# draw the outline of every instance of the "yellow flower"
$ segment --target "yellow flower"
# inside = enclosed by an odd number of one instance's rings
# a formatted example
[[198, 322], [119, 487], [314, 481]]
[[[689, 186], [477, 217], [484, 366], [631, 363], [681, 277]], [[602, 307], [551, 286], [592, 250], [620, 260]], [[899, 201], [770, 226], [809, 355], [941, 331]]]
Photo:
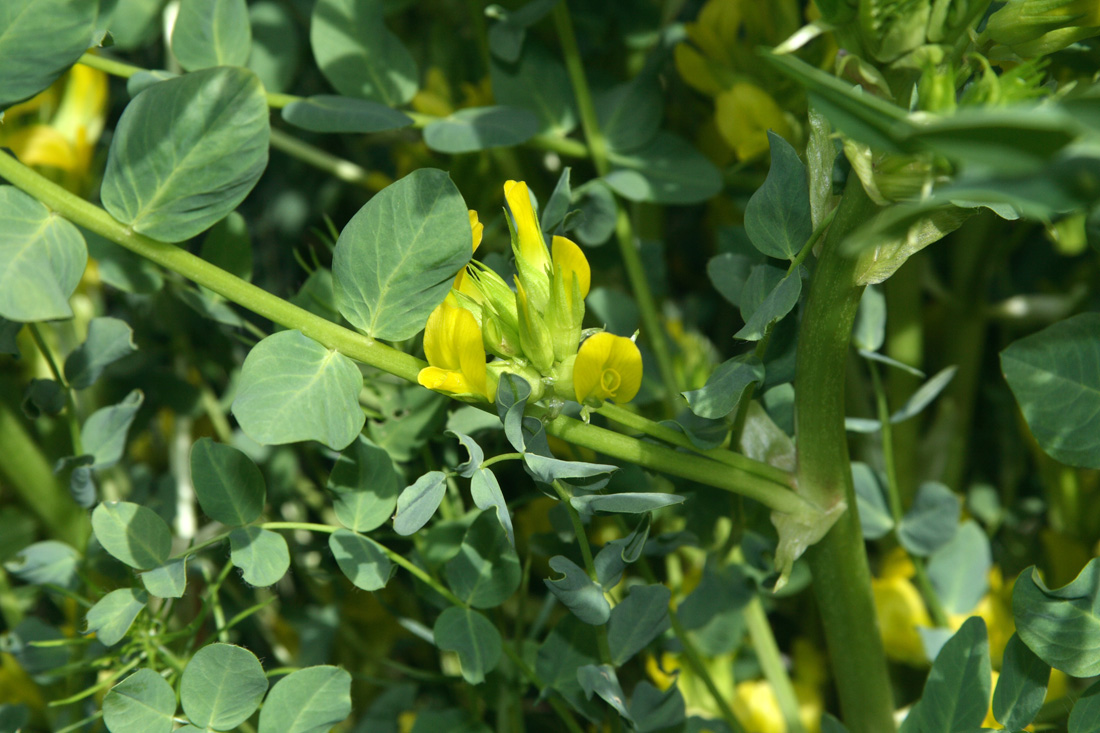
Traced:
[[879, 577], [872, 579], [872, 590], [882, 638], [887, 655], [892, 659], [916, 666], [927, 664], [927, 660], [917, 626], [931, 627], [932, 623], [920, 594], [910, 579], [916, 573], [912, 563], [900, 547], [887, 557]]
[[573, 386], [577, 401], [581, 403], [600, 403], [604, 400], [611, 399], [618, 403], [628, 402], [635, 397], [640, 388], [642, 375], [642, 360], [639, 350], [632, 340], [602, 331], [590, 337], [581, 346], [576, 358], [573, 371]]
[[741, 160], [751, 159], [769, 150], [768, 129], [790, 141], [795, 138], [793, 128], [783, 111], [769, 94], [758, 86], [748, 83], [737, 83], [717, 95], [715, 102], [716, 123], [720, 134]]
[[424, 342], [425, 353], [430, 365], [419, 372], [418, 383], [430, 389], [458, 396], [471, 396], [493, 401], [497, 387], [489, 378], [486, 366], [486, 357], [481, 331], [473, 313], [459, 306], [453, 296], [449, 296], [430, 315], [425, 329]]
[[742, 681], [736, 685], [732, 706], [735, 715], [745, 728], [756, 733], [786, 733], [787, 728], [773, 689], [767, 681], [761, 680]]

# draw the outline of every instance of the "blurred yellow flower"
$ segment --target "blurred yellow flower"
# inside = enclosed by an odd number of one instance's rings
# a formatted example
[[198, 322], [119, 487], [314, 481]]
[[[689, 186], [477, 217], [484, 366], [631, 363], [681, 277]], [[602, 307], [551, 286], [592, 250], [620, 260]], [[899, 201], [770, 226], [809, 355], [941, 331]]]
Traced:
[[640, 388], [642, 375], [642, 362], [640, 352], [632, 340], [605, 332], [592, 335], [581, 345], [573, 368], [573, 383], [576, 400], [582, 404], [598, 404], [609, 399], [621, 404], [629, 401], [635, 397]]
[[751, 159], [766, 152], [770, 148], [766, 132], [770, 130], [790, 141], [794, 139], [793, 128], [784, 112], [770, 95], [758, 86], [748, 83], [737, 83], [716, 96], [716, 121], [719, 132], [725, 141], [735, 152], [739, 160]]
[[911, 581], [916, 570], [902, 548], [896, 548], [886, 559], [879, 576], [872, 579], [872, 590], [881, 633], [887, 655], [892, 659], [916, 666], [927, 664], [927, 660], [917, 626], [930, 627], [932, 623], [920, 594]]
[[30, 100], [6, 110], [4, 121], [0, 128], [0, 146], [9, 147], [24, 164], [54, 170], [53, 178], [71, 190], [80, 190], [88, 181], [94, 148], [104, 128], [108, 87], [106, 73], [77, 64], [49, 88]]
[[422, 369], [418, 375], [418, 382], [427, 388], [453, 395], [482, 398], [491, 402], [495, 396], [495, 384], [491, 384], [486, 366], [486, 357], [481, 331], [472, 313], [458, 306], [451, 295], [430, 314], [425, 330], [424, 347], [429, 366]]

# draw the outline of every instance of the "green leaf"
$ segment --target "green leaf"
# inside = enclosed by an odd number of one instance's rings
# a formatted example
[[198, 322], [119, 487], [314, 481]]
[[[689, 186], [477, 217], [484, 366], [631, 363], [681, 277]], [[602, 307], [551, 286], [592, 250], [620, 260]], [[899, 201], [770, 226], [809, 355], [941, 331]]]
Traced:
[[24, 582], [34, 585], [52, 584], [67, 588], [74, 589], [78, 581], [76, 569], [80, 559], [79, 553], [72, 547], [62, 542], [54, 540], [47, 540], [32, 544], [22, 549], [12, 558], [4, 563], [4, 569]]
[[5, 69], [0, 81], [0, 110], [7, 109], [15, 103], [31, 97], [50, 86], [63, 72], [73, 65], [89, 46], [95, 28], [99, 10], [99, 0], [5, 0], [0, 6], [0, 68]]
[[[771, 290], [766, 290], [763, 299], [753, 304], [751, 312], [747, 317], [745, 324], [733, 337], [752, 341], [758, 341], [763, 339], [771, 325], [785, 316], [797, 305], [801, 292], [801, 278], [798, 271], [784, 277]], [[751, 293], [769, 270], [771, 266], [758, 266], [753, 268], [746, 283], [744, 290]], [[746, 316], [746, 302], [753, 297], [742, 294], [742, 316]]]
[[600, 549], [594, 559], [597, 581], [604, 589], [609, 591], [619, 583], [627, 565], [636, 561], [640, 556], [646, 542], [651, 524], [651, 515], [647, 512], [632, 532], [626, 537], [609, 542]]
[[503, 493], [495, 475], [491, 470], [482, 468], [475, 471], [471, 477], [470, 492], [473, 500], [478, 509], [487, 510], [491, 508], [495, 510], [496, 516], [506, 534], [509, 544], [515, 546], [514, 532], [511, 517]]
[[100, 317], [91, 319], [88, 325], [87, 340], [67, 356], [64, 366], [64, 375], [70, 386], [76, 389], [83, 389], [92, 385], [109, 365], [129, 355], [137, 350], [133, 340], [133, 331], [127, 323], [119, 319], [107, 317]]
[[170, 79], [178, 78], [180, 74], [175, 73], [164, 70], [153, 69], [155, 70], [143, 70], [137, 72], [127, 80], [126, 86], [128, 95], [133, 98], [146, 89], [160, 82]]
[[394, 107], [408, 102], [418, 90], [418, 69], [415, 61], [403, 44], [383, 23], [383, 4], [366, 0], [319, 0], [314, 7], [310, 28], [311, 43], [315, 59], [325, 77], [342, 95], [372, 100]]
[[199, 649], [184, 669], [180, 683], [180, 698], [183, 709], [192, 724], [200, 728], [207, 728], [217, 731], [229, 731], [247, 720], [255, 711], [268, 688], [268, 682], [261, 664], [253, 653], [241, 647], [223, 643], [214, 643]]
[[52, 212], [32, 197], [12, 186], [0, 186], [0, 316], [10, 321], [27, 322], [72, 318], [73, 312], [68, 301], [80, 280], [87, 262], [87, 252], [83, 237], [71, 223]]
[[611, 612], [607, 628], [608, 638], [613, 664], [618, 665], [624, 664], [670, 627], [668, 608], [671, 597], [670, 589], [662, 585], [633, 586], [628, 594]]
[[570, 499], [570, 503], [583, 515], [599, 513], [614, 514], [639, 514], [682, 503], [685, 497], [672, 494], [632, 492], [622, 492], [611, 494], [595, 494], [575, 496]]
[[946, 611], [952, 614], [968, 614], [981, 600], [989, 589], [988, 576], [992, 561], [989, 539], [975, 521], [967, 520], [959, 526], [953, 539], [933, 554], [929, 559], [928, 572], [930, 580]]
[[258, 467], [241, 451], [231, 446], [215, 442], [209, 438], [201, 438], [193, 444], [190, 454], [190, 467], [192, 480], [200, 506], [209, 517], [231, 527], [243, 526], [257, 519], [263, 510], [266, 492], [264, 479]]
[[444, 573], [447, 583], [459, 598], [475, 608], [490, 608], [500, 605], [519, 588], [522, 571], [516, 551], [509, 543], [500, 522], [489, 512], [482, 512], [473, 522], [467, 532], [458, 554], [444, 565]]
[[707, 274], [713, 286], [728, 302], [739, 308], [741, 304], [741, 295], [753, 266], [753, 260], [743, 255], [728, 252], [717, 255], [709, 260], [707, 266]]
[[273, 686], [265, 701], [259, 717], [259, 733], [325, 733], [348, 717], [352, 710], [351, 691], [351, 675], [343, 669], [327, 665], [320, 665], [298, 670], [283, 678]]
[[337, 302], [341, 314], [356, 327], [375, 339], [402, 340], [410, 338], [422, 330], [430, 313], [444, 298], [452, 285], [454, 276], [470, 259], [473, 249], [466, 204], [447, 174], [437, 169], [419, 169], [379, 192], [349, 221], [337, 240], [333, 260]]
[[55, 628], [32, 616], [25, 618], [8, 633], [3, 640], [4, 653], [10, 653], [17, 663], [27, 674], [51, 680], [55, 677], [54, 671], [70, 662], [70, 649], [62, 646], [38, 646], [36, 642], [64, 642], [68, 637]]
[[576, 616], [567, 615], [557, 623], [540, 646], [535, 665], [536, 672], [543, 683], [571, 699], [570, 692], [580, 693], [580, 686], [577, 677], [577, 671], [580, 667], [597, 662], [597, 645], [596, 630], [594, 626], [581, 622]]
[[294, 17], [288, 8], [273, 0], [251, 3], [248, 9], [252, 38], [251, 50], [246, 66], [258, 75], [267, 91], [277, 93], [288, 91], [301, 60], [301, 42]]
[[635, 723], [635, 729], [640, 733], [658, 733], [683, 724], [686, 712], [685, 702], [678, 685], [674, 684], [663, 692], [647, 681], [643, 680], [634, 687], [629, 709]]
[[364, 427], [365, 416], [359, 406], [358, 398], [362, 385], [362, 374], [352, 360], [334, 350], [330, 350], [295, 330], [276, 333], [260, 341], [249, 353], [242, 367], [238, 391], [231, 408], [245, 434], [259, 443], [268, 445], [315, 440], [335, 450], [341, 450], [351, 443]]
[[245, 0], [189, 0], [181, 3], [172, 34], [171, 45], [172, 52], [183, 68], [190, 71], [217, 66], [245, 66], [249, 59], [252, 39], [249, 15]]
[[251, 281], [253, 272], [252, 245], [247, 223], [239, 212], [233, 211], [213, 226], [204, 237], [199, 256], [208, 262], [246, 281]]
[[598, 246], [606, 243], [615, 230], [617, 205], [610, 189], [602, 180], [595, 179], [578, 188], [574, 193], [574, 204], [579, 221], [569, 226], [578, 241], [588, 246]]
[[432, 149], [442, 153], [459, 154], [497, 147], [512, 146], [525, 142], [539, 132], [539, 121], [535, 114], [525, 109], [501, 106], [463, 108], [427, 125], [423, 131], [425, 143]]
[[357, 133], [364, 134], [399, 129], [413, 124], [413, 120], [402, 112], [380, 103], [356, 98], [331, 95], [315, 95], [302, 100], [293, 102], [282, 109], [282, 116], [285, 121], [302, 129], [320, 133]]
[[168, 558], [171, 547], [171, 535], [168, 526], [163, 519], [149, 508], [128, 502], [103, 502], [96, 507], [92, 514], [92, 528], [97, 540], [108, 553], [133, 568], [140, 570], [150, 569], [163, 565]]
[[891, 415], [891, 423], [900, 423], [917, 415], [943, 391], [953, 378], [957, 370], [955, 366], [945, 368], [926, 381], [906, 402], [901, 408]]
[[1095, 683], [1085, 690], [1075, 703], [1069, 717], [1068, 724], [1068, 733], [1100, 733], [1100, 683]]
[[914, 127], [902, 109], [826, 72], [822, 71], [790, 54], [769, 54], [763, 57], [808, 90], [812, 107], [817, 109], [841, 132], [874, 148], [888, 152], [901, 152], [901, 139]]
[[563, 605], [571, 611], [575, 616], [586, 624], [597, 625], [606, 623], [610, 616], [611, 611], [610, 606], [604, 595], [603, 589], [590, 578], [583, 569], [567, 558], [559, 555], [549, 559], [550, 568], [564, 577], [557, 579], [545, 579], [544, 583]]
[[411, 535], [421, 528], [432, 518], [446, 491], [446, 475], [439, 471], [431, 471], [418, 478], [414, 483], [403, 490], [397, 500], [393, 529], [400, 535]]
[[0, 317], [0, 354], [6, 354], [18, 357], [20, 354], [17, 342], [17, 338], [23, 326], [23, 324]]
[[897, 528], [898, 539], [901, 545], [912, 555], [923, 557], [931, 554], [951, 540], [957, 531], [961, 507], [959, 500], [949, 488], [939, 482], [925, 482], [920, 485], [912, 506], [902, 518]]
[[617, 168], [603, 179], [611, 188], [624, 197], [633, 201], [669, 204], [691, 204], [704, 202], [718, 193], [722, 187], [721, 175], [712, 163], [684, 139], [665, 131], [659, 131], [648, 144], [630, 153], [609, 152], [609, 159]]
[[230, 533], [231, 559], [234, 565], [241, 569], [244, 580], [252, 586], [263, 587], [270, 586], [279, 581], [286, 574], [290, 564], [289, 551], [285, 539], [278, 533], [254, 526], [236, 528]]
[[86, 618], [87, 626], [86, 633], [95, 633], [98, 641], [108, 647], [115, 645], [124, 638], [136, 617], [145, 606], [147, 597], [144, 591], [126, 588], [112, 591], [99, 600], [87, 613]]
[[594, 101], [600, 128], [611, 150], [624, 153], [640, 148], [651, 140], [657, 134], [664, 112], [664, 101], [659, 84], [651, 73], [643, 72], [629, 82], [617, 85], [598, 95]]
[[940, 650], [925, 685], [918, 714], [918, 727], [921, 733], [950, 733], [980, 727], [988, 711], [991, 689], [991, 670], [989, 648], [985, 623], [980, 617], [971, 617]]
[[[823, 713], [821, 720], [821, 733], [849, 733], [848, 729], [838, 720], [829, 713]], [[912, 715], [916, 713], [917, 708], [915, 706], [910, 713]]]
[[1037, 442], [1050, 456], [1067, 465], [1095, 469], [1100, 468], [1100, 339], [1100, 313], [1085, 313], [1058, 322], [1035, 334], [1016, 341], [1001, 353], [1001, 366], [1006, 379]]
[[1100, 674], [1100, 591], [1100, 562], [1093, 558], [1071, 583], [1061, 588], [1051, 590], [1043, 582], [1036, 568], [1032, 567], [1022, 572], [1016, 582], [1013, 592], [1013, 613], [1016, 623], [1016, 633], [1043, 662], [1074, 677], [1090, 677]]
[[750, 385], [763, 383], [764, 377], [764, 366], [754, 354], [749, 353], [728, 360], [716, 368], [708, 378], [706, 384], [700, 389], [682, 393], [694, 414], [707, 419], [721, 419], [731, 413], [737, 406], [746, 390]]
[[492, 729], [483, 722], [473, 719], [470, 712], [461, 708], [452, 708], [440, 709], [422, 708], [417, 711], [415, 720], [409, 733], [439, 733], [443, 731], [450, 733], [492, 733]]
[[147, 260], [88, 230], [82, 230], [89, 256], [96, 261], [101, 280], [106, 284], [123, 291], [132, 293], [147, 294], [160, 290], [163, 285], [163, 277], [158, 266]]
[[134, 98], [123, 112], [113, 136], [101, 190], [103, 205], [113, 216], [136, 231], [166, 242], [181, 242], [205, 230], [235, 209], [253, 188], [267, 165], [270, 132], [268, 107], [261, 83], [253, 73], [240, 67], [214, 67], [157, 83]]
[[24, 704], [0, 703], [0, 730], [9, 731], [19, 731], [28, 725], [30, 716], [28, 707]]
[[161, 598], [181, 598], [186, 590], [186, 558], [178, 558], [158, 567], [139, 574], [146, 589], [151, 595]]
[[502, 639], [496, 627], [480, 613], [471, 609], [452, 606], [444, 610], [437, 619], [433, 629], [434, 642], [440, 650], [457, 652], [461, 663], [461, 670], [464, 680], [471, 685], [477, 685], [483, 683], [486, 674], [496, 668], [502, 653]]
[[769, 130], [768, 135], [771, 152], [771, 167], [763, 185], [752, 195], [745, 209], [744, 220], [745, 229], [754, 246], [765, 255], [781, 259], [793, 260], [808, 240], [813, 230], [806, 168], [791, 145], [782, 137]]
[[[525, 466], [534, 478], [538, 481], [549, 484], [557, 480], [580, 479], [594, 480], [601, 486], [606, 483], [612, 473], [618, 470], [617, 465], [589, 463], [552, 458], [530, 452], [525, 452], [523, 458]], [[593, 490], [600, 487], [589, 483], [585, 487]]]
[[853, 344], [861, 351], [876, 352], [883, 345], [885, 338], [886, 310], [886, 299], [881, 289], [872, 285], [866, 287], [861, 298], [852, 337]]
[[992, 708], [995, 719], [1008, 729], [1022, 729], [1032, 722], [1042, 706], [1046, 694], [1051, 668], [1030, 650], [1015, 632], [1005, 646], [999, 677], [993, 698]]
[[755, 596], [755, 588], [742, 565], [721, 565], [713, 561], [707, 561], [699, 584], [676, 610], [683, 627], [692, 631], [692, 637], [705, 655], [714, 656], [730, 653], [738, 648], [744, 636], [745, 628], [743, 609]]
[[400, 479], [389, 453], [361, 435], [356, 442], [342, 453], [331, 472], [327, 488], [335, 495], [334, 508], [338, 520], [347, 527], [358, 532], [368, 532], [382, 525], [394, 514], [400, 490]]
[[89, 468], [98, 469], [107, 468], [116, 464], [124, 454], [126, 437], [133, 421], [144, 400], [142, 391], [135, 389], [129, 393], [125, 399], [116, 405], [102, 408], [93, 413], [84, 423], [81, 429], [81, 439], [85, 453], [94, 456], [94, 461]]
[[162, 676], [151, 669], [140, 669], [109, 690], [103, 701], [103, 718], [108, 729], [113, 733], [171, 733], [174, 726], [173, 718], [176, 711], [176, 696], [171, 686]]
[[344, 529], [340, 529], [330, 535], [329, 546], [339, 567], [346, 577], [358, 588], [368, 591], [377, 591], [384, 587], [392, 575], [395, 567], [380, 545], [367, 537]]
[[43, 415], [56, 416], [66, 407], [66, 393], [57, 381], [50, 379], [42, 379], [32, 378], [25, 389], [21, 406], [23, 414], [30, 420], [34, 420]]
[[885, 497], [881, 483], [871, 467], [861, 462], [853, 462], [851, 466], [863, 538], [870, 540], [880, 539], [889, 533], [894, 527], [893, 517]]
[[565, 136], [577, 126], [577, 116], [572, 90], [567, 73], [562, 63], [541, 45], [535, 42], [525, 43], [521, 54], [515, 63], [507, 63], [493, 57], [491, 65], [491, 76], [494, 99], [500, 104], [528, 110], [537, 116], [540, 126], [537, 132]]
[[590, 699], [594, 693], [610, 705], [627, 720], [632, 720], [625, 706], [625, 697], [613, 666], [607, 664], [582, 666], [578, 671], [578, 679], [586, 696]]
[[489, 31], [489, 43], [492, 54], [510, 63], [515, 62], [519, 57], [523, 47], [527, 28], [533, 25], [549, 13], [559, 0], [533, 0], [510, 12], [495, 4], [486, 8], [486, 14], [499, 19]]

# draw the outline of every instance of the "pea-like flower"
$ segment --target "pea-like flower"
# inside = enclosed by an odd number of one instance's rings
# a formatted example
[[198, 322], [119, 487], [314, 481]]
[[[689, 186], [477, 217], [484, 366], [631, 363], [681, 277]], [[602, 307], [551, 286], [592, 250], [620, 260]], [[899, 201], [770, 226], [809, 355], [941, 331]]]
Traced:
[[529, 191], [525, 181], [507, 181], [504, 186], [505, 196], [514, 221], [513, 238], [513, 247], [518, 275], [527, 291], [532, 305], [540, 311], [545, 307], [549, 299], [552, 267], [550, 256], [535, 212], [531, 203]]
[[418, 373], [418, 382], [429, 389], [457, 396], [474, 397], [492, 402], [495, 397], [496, 385], [488, 373], [481, 331], [473, 314], [458, 305], [451, 295], [429, 315], [424, 336], [424, 351], [430, 365]]
[[642, 376], [642, 359], [639, 351], [633, 340], [602, 331], [590, 337], [581, 345], [573, 367], [573, 386], [576, 399], [581, 404], [599, 404], [608, 399], [621, 403], [629, 402], [639, 392]]

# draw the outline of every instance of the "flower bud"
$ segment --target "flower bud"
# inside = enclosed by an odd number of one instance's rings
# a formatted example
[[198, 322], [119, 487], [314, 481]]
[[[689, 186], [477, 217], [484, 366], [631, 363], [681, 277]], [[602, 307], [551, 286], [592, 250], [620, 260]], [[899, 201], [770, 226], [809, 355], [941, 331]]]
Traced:
[[1047, 55], [1081, 40], [1100, 34], [1100, 4], [1095, 0], [1011, 0], [989, 18], [982, 37], [1011, 48], [1019, 56], [1030, 57]]
[[549, 254], [530, 197], [527, 185], [523, 182], [509, 181], [505, 185], [505, 196], [514, 221], [509, 224], [519, 280], [523, 282], [530, 302], [538, 311], [543, 311], [549, 299], [551, 263]]
[[554, 361], [553, 339], [541, 314], [530, 301], [522, 280], [516, 276], [516, 300], [519, 318], [519, 339], [524, 356], [542, 374], [549, 374]]
[[552, 243], [553, 274], [547, 319], [552, 336], [555, 359], [560, 361], [576, 353], [580, 341], [581, 327], [585, 311], [584, 302], [590, 287], [590, 268], [585, 256], [579, 247], [566, 237], [554, 236]]

